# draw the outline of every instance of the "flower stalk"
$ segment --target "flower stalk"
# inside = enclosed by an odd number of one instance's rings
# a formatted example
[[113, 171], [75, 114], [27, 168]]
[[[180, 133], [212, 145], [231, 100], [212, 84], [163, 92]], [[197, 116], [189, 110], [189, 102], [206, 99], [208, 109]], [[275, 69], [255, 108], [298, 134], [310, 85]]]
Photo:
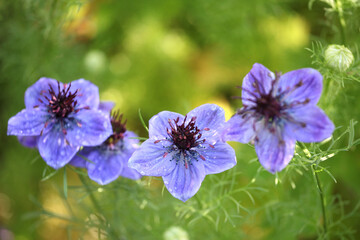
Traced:
[[326, 203], [325, 202], [324, 194], [322, 188], [318, 174], [317, 166], [313, 165], [312, 164], [311, 170], [312, 168], [312, 171], [318, 191], [319, 194], [322, 211], [323, 219], [323, 224], [324, 236], [326, 240], [327, 238], [327, 220], [325, 206]]

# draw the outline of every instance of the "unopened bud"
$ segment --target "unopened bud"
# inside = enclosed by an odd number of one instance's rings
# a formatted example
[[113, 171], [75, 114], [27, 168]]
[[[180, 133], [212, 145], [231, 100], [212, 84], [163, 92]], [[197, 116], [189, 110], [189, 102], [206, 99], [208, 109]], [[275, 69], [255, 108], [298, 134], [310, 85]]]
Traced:
[[332, 68], [341, 72], [345, 71], [350, 67], [354, 60], [354, 57], [352, 53], [349, 49], [342, 45], [338, 45], [332, 44], [334, 45], [329, 45], [325, 51], [325, 60], [326, 64]]
[[164, 236], [164, 240], [189, 240], [189, 238], [188, 234], [185, 230], [180, 227], [174, 226], [173, 226], [169, 228], [165, 231], [163, 238]]

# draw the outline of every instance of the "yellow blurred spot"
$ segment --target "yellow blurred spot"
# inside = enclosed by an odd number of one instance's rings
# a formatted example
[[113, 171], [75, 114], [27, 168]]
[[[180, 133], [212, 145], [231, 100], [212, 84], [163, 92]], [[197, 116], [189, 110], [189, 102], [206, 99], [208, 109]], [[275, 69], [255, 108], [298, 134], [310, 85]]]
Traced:
[[122, 93], [114, 86], [110, 86], [109, 88], [100, 94], [102, 97], [102, 99], [109, 99], [113, 102], [115, 102], [116, 106], [114, 107], [118, 108], [122, 108], [124, 99]]
[[129, 58], [124, 54], [116, 54], [115, 56], [111, 58], [110, 65], [110, 71], [114, 74], [122, 74], [126, 73], [129, 69], [131, 65], [131, 62]]
[[12, 215], [11, 210], [10, 198], [6, 195], [2, 193], [0, 193], [0, 222], [5, 222], [10, 219]]
[[[55, 189], [48, 182], [41, 184], [41, 196], [43, 208], [49, 212], [55, 215], [60, 216], [64, 218], [71, 218], [67, 208], [65, 207], [64, 202], [61, 197]], [[44, 214], [42, 218], [44, 222], [43, 226], [40, 230], [40, 234], [42, 237], [42, 239], [49, 239], [49, 235], [51, 232], [51, 240], [58, 240], [65, 238], [64, 226], [68, 225], [68, 221], [58, 218], [54, 217], [50, 218]]]
[[169, 57], [175, 60], [185, 60], [189, 55], [191, 51], [191, 48], [189, 42], [185, 37], [185, 36], [180, 34], [176, 32], [171, 32], [173, 33], [169, 33], [164, 36], [161, 42], [161, 48], [163, 52], [164, 53]]
[[160, 21], [154, 18], [148, 17], [149, 18], [142, 19], [137, 25], [133, 26], [127, 34], [124, 44], [125, 48], [131, 51], [138, 51], [144, 48], [153, 48], [158, 44], [156, 44], [164, 33], [164, 29], [161, 25]]
[[296, 49], [306, 46], [309, 40], [309, 28], [306, 22], [300, 16], [294, 15], [295, 16], [277, 17], [269, 17], [264, 20], [260, 25], [260, 29], [269, 40], [271, 47], [277, 50]]
[[144, 51], [149, 50], [158, 55], [162, 57], [170, 58], [177, 61], [181, 61], [185, 60], [190, 56], [193, 49], [189, 40], [186, 35], [176, 31], [168, 31], [163, 25], [161, 21], [155, 18], [151, 17], [147, 17], [137, 22], [134, 26], [130, 28], [126, 35], [124, 43], [125, 49], [134, 52], [139, 52], [144, 53]]
[[84, 64], [87, 70], [94, 73], [100, 72], [104, 70], [106, 66], [106, 63], [107, 59], [105, 53], [99, 50], [91, 50], [85, 55], [84, 60]]

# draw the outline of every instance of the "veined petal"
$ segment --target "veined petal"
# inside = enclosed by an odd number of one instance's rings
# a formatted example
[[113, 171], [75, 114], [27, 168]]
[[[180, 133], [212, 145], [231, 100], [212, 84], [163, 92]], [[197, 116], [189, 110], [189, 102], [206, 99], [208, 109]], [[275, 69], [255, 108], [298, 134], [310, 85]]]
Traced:
[[71, 84], [70, 92], [74, 93], [77, 89], [78, 90], [77, 94], [76, 99], [75, 99], [78, 103], [77, 107], [80, 108], [88, 106], [92, 109], [97, 109], [99, 105], [100, 101], [99, 96], [99, 92], [98, 87], [94, 84], [87, 80], [81, 79], [77, 79], [79, 80], [72, 81]]
[[93, 148], [86, 157], [93, 162], [86, 162], [86, 166], [88, 170], [88, 174], [91, 179], [102, 185], [110, 183], [118, 178], [123, 168], [123, 163], [120, 155], [115, 152], [107, 151], [103, 151], [97, 148]]
[[173, 124], [175, 124], [173, 120], [178, 118], [179, 116], [179, 121], [182, 122], [184, 118], [185, 117], [180, 114], [176, 113], [167, 111], [163, 111], [152, 117], [149, 121], [149, 138], [152, 138], [156, 140], [159, 139], [164, 139], [168, 137], [167, 130], [168, 129], [170, 129], [169, 120], [170, 119], [172, 123]]
[[196, 124], [199, 129], [202, 130], [205, 128], [216, 129], [220, 128], [225, 122], [225, 113], [223, 109], [219, 106], [215, 104], [204, 104], [194, 109], [187, 114], [188, 119], [191, 119], [192, 117], [196, 117]]
[[196, 117], [196, 126], [202, 131], [201, 133], [204, 138], [207, 139], [211, 137], [216, 137], [220, 136], [218, 131], [225, 123], [225, 113], [223, 109], [219, 106], [215, 104], [204, 104], [194, 109], [187, 114], [187, 116], [188, 122], [192, 117]]
[[208, 174], [214, 174], [222, 172], [231, 168], [235, 166], [236, 164], [236, 157], [234, 149], [229, 145], [225, 143], [219, 142], [217, 142], [214, 146], [214, 148], [210, 147], [208, 147], [204, 149], [199, 149], [198, 152], [204, 159], [199, 159], [203, 164], [205, 168], [205, 173]]
[[176, 161], [172, 159], [172, 153], [166, 154], [166, 149], [161, 142], [157, 143], [153, 143], [156, 141], [153, 139], [149, 139], [142, 143], [142, 144], [138, 150], [136, 150], [129, 160], [128, 166], [137, 170], [141, 175], [152, 176], [163, 176], [168, 174], [173, 171], [176, 165]]
[[255, 141], [255, 149], [260, 162], [265, 169], [274, 174], [276, 172], [280, 171], [288, 165], [293, 156], [295, 147], [295, 139], [286, 135], [278, 129], [271, 133], [266, 127], [262, 131], [258, 131], [258, 136], [257, 134], [258, 141]]
[[77, 113], [71, 116], [75, 118], [72, 122], [68, 122], [66, 127], [67, 133], [67, 137], [70, 142], [75, 145], [84, 146], [96, 146], [102, 144], [113, 132], [112, 127], [110, 122], [110, 118], [109, 114], [96, 110], [82, 110]]
[[321, 95], [322, 89], [322, 81], [323, 77], [317, 70], [310, 68], [305, 68], [296, 70], [286, 73], [280, 77], [278, 85], [278, 93], [286, 91], [284, 98], [282, 99], [288, 103], [301, 102], [309, 102], [305, 104], [316, 105]]
[[273, 80], [275, 79], [275, 75], [271, 71], [261, 64], [257, 63], [255, 63], [249, 73], [244, 77], [242, 85], [242, 93], [243, 105], [254, 105], [254, 102], [247, 100], [248, 99], [254, 100], [260, 96], [259, 93], [269, 93], [271, 89], [271, 85]]
[[306, 106], [308, 107], [299, 108], [295, 109], [290, 115], [294, 120], [294, 122], [287, 122], [286, 128], [287, 134], [291, 135], [294, 138], [299, 141], [306, 142], [318, 142], [322, 141], [331, 136], [334, 130], [334, 125], [324, 112], [316, 106]]
[[35, 136], [39, 135], [44, 128], [44, 126], [49, 117], [48, 112], [43, 108], [32, 108], [30, 109], [25, 109], [9, 119], [8, 124], [7, 135], [28, 136]]
[[37, 143], [39, 136], [18, 136], [18, 139], [21, 144], [26, 147], [31, 148], [35, 148], [37, 147]]
[[53, 127], [50, 131], [43, 135], [39, 137], [38, 144], [39, 153], [48, 165], [56, 169], [60, 168], [67, 164], [74, 157], [78, 150], [79, 150], [80, 146], [76, 145], [71, 145], [62, 131], [62, 129], [58, 127]]
[[176, 198], [184, 202], [196, 194], [200, 187], [202, 182], [205, 177], [205, 169], [203, 164], [197, 164], [195, 161], [193, 164], [189, 164], [187, 169], [184, 163], [179, 162], [172, 172], [164, 177], [163, 175], [163, 180], [166, 187], [170, 193]]
[[254, 125], [254, 118], [243, 115], [237, 114], [235, 114], [226, 122], [223, 128], [222, 133], [222, 137], [224, 141], [235, 141], [243, 143], [247, 143], [252, 140], [255, 136]]
[[50, 95], [48, 91], [50, 89], [50, 85], [55, 91], [57, 88], [57, 81], [54, 79], [42, 77], [35, 83], [26, 90], [25, 95], [25, 105], [27, 109], [31, 109], [35, 106], [40, 105], [45, 105], [39, 101], [39, 99], [44, 102], [47, 103], [49, 102], [45, 99], [45, 96], [49, 98], [50, 98]]

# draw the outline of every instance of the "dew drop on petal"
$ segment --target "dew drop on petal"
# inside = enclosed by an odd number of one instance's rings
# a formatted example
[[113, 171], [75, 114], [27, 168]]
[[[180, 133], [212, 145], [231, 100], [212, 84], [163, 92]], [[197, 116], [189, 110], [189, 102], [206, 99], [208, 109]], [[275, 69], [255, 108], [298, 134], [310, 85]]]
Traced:
[[63, 139], [59, 138], [58, 139], [58, 144], [60, 147], [61, 144], [61, 140]]

